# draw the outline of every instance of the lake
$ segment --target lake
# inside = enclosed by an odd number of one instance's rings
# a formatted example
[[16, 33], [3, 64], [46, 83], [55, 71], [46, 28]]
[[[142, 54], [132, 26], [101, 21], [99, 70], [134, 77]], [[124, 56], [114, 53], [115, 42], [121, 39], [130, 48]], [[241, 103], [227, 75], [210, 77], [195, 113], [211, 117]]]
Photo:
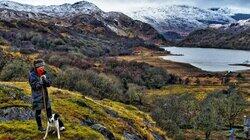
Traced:
[[192, 65], [202, 69], [203, 70], [216, 72], [214, 71], [234, 71], [250, 69], [250, 67], [240, 66], [230, 66], [229, 64], [240, 64], [247, 61], [247, 60], [250, 61], [250, 51], [238, 50], [221, 49], [205, 48], [193, 48], [173, 47], [162, 47], [165, 49], [171, 52], [171, 54], [182, 54], [182, 56], [173, 56], [175, 55], [164, 56], [161, 58], [168, 60], [179, 62], [188, 63]]

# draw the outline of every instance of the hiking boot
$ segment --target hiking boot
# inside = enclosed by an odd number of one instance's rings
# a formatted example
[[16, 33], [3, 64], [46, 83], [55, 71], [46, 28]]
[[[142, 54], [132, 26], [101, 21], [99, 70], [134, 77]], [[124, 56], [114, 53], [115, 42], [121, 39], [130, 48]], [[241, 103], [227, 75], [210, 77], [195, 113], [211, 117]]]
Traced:
[[38, 127], [38, 130], [41, 132], [43, 132], [47, 130], [42, 127]]

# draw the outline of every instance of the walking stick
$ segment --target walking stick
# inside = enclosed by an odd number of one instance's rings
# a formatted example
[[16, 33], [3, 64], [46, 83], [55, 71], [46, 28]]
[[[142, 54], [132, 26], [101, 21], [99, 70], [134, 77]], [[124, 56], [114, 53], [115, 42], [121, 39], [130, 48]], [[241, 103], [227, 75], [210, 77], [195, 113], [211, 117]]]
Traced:
[[43, 100], [46, 114], [47, 122], [49, 118], [48, 118], [47, 105], [46, 96], [44, 90], [44, 84], [42, 87]]

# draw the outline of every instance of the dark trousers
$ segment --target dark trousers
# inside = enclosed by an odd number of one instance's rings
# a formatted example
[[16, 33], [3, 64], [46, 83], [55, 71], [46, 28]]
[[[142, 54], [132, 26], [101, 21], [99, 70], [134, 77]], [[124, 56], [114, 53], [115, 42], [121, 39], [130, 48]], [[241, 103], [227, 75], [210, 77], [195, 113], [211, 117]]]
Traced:
[[[37, 124], [38, 127], [42, 127], [41, 112], [41, 110], [36, 110], [35, 113], [35, 117]], [[49, 119], [52, 115], [52, 111], [51, 108], [47, 108], [46, 110], [47, 114], [47, 118]], [[63, 122], [59, 119], [59, 127], [60, 127], [64, 126]]]

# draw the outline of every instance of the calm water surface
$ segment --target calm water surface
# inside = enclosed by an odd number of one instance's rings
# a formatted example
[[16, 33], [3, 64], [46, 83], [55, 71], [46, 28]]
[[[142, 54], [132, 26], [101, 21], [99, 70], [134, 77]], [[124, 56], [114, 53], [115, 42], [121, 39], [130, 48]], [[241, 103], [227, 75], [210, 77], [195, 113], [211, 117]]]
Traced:
[[184, 56], [163, 56], [164, 59], [173, 61], [180, 62], [188, 63], [192, 65], [207, 71], [233, 71], [250, 69], [250, 67], [240, 66], [231, 66], [228, 64], [236, 64], [245, 62], [250, 61], [250, 51], [236, 50], [222, 49], [202, 48], [193, 48], [169, 47], [165, 47], [163, 48], [171, 52], [173, 54], [181, 54]]

